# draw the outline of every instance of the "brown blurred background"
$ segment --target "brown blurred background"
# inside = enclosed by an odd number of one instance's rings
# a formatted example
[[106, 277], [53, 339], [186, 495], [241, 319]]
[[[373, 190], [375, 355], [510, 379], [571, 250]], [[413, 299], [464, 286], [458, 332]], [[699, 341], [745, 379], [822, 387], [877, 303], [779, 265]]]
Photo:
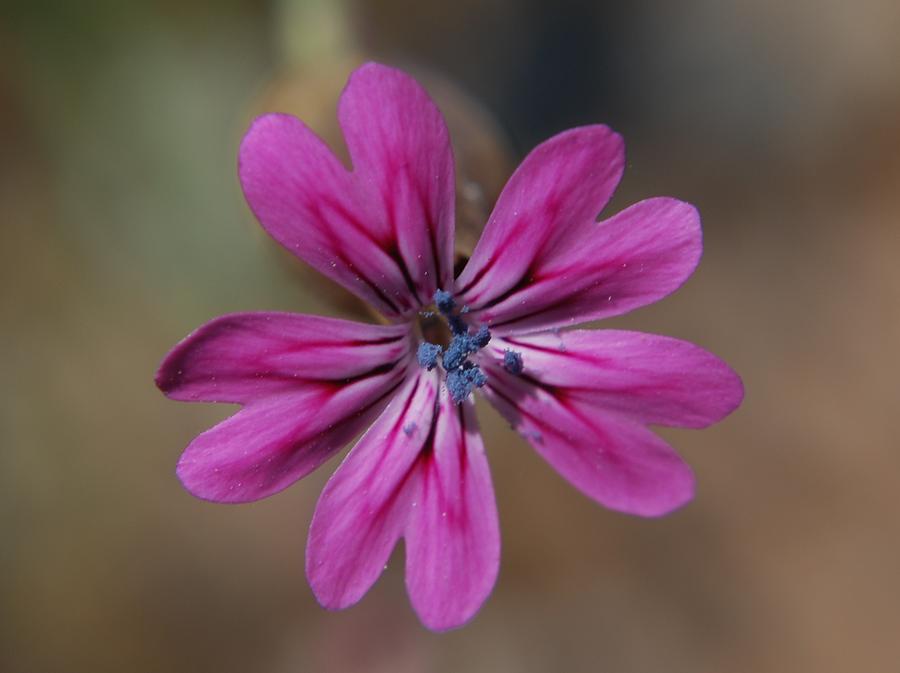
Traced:
[[[0, 374], [0, 523], [0, 670], [7, 672], [538, 672], [831, 672], [900, 670], [900, 436], [898, 376], [900, 332], [900, 5], [892, 0], [601, 2], [502, 0], [334, 2], [323, 0], [156, 2], [4, 0], [0, 5]], [[499, 584], [475, 622], [459, 631], [437, 637], [419, 626], [403, 592], [401, 555], [358, 607], [330, 614], [317, 607], [302, 573], [305, 535], [318, 491], [336, 462], [282, 494], [251, 506], [227, 507], [198, 502], [183, 492], [172, 471], [183, 445], [230, 409], [169, 403], [151, 384], [155, 367], [168, 348], [197, 325], [221, 313], [261, 308], [345, 314], [318, 279], [298, 269], [259, 231], [244, 205], [235, 175], [236, 146], [250, 117], [263, 109], [288, 108], [333, 134], [335, 98], [351, 68], [365, 57], [382, 59], [419, 73], [450, 113], [473, 212], [488, 206], [510, 165], [538, 141], [574, 124], [603, 121], [625, 134], [630, 162], [614, 208], [657, 194], [695, 202], [704, 217], [706, 252], [699, 270], [679, 294], [612, 324], [688, 338], [725, 357], [745, 378], [748, 399], [734, 416], [708, 431], [665, 432], [697, 470], [698, 499], [668, 519], [646, 521], [606, 512], [570, 488], [485, 408], [481, 410], [500, 508], [504, 550]]]

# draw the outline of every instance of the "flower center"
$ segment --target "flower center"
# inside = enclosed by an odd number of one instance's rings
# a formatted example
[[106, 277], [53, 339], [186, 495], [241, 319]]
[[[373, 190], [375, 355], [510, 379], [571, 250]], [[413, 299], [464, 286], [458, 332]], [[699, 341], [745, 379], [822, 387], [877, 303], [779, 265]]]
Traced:
[[[459, 309], [451, 294], [442, 290], [436, 290], [434, 297], [434, 306], [438, 311], [423, 311], [420, 324], [423, 340], [418, 349], [417, 356], [419, 365], [429, 371], [438, 365], [438, 359], [446, 373], [446, 385], [453, 400], [458, 404], [465, 400], [473, 390], [486, 384], [487, 377], [478, 365], [469, 358], [487, 345], [491, 338], [490, 332], [486, 325], [481, 325], [475, 332], [471, 331], [463, 316], [468, 312], [465, 306]], [[521, 354], [507, 350], [504, 355], [504, 367], [513, 374], [520, 374], [523, 370]], [[449, 336], [444, 324], [449, 328]]]
[[[463, 317], [467, 310], [464, 306], [459, 311], [451, 294], [439, 289], [434, 296], [434, 305], [443, 321], [437, 318], [434, 312], [426, 311], [423, 315], [422, 331], [424, 340], [420, 345], [417, 354], [419, 365], [429, 370], [437, 366], [439, 358], [446, 373], [446, 385], [451, 396], [457, 404], [465, 400], [474, 388], [483, 386], [487, 381], [487, 377], [478, 365], [468, 358], [484, 347], [490, 340], [490, 333], [486, 325], [480, 326], [477, 331], [471, 332]], [[449, 328], [449, 340], [446, 331], [442, 327], [444, 320]]]

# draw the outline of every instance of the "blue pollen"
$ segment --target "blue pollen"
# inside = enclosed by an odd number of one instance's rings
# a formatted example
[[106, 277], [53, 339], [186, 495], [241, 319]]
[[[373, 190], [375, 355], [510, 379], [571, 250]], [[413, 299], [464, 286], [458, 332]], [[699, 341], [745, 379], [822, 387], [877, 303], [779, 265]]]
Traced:
[[448, 390], [454, 402], [458, 404], [462, 403], [469, 395], [475, 387], [481, 387], [485, 385], [487, 381], [487, 377], [478, 366], [470, 362], [466, 362], [464, 366], [449, 372], [448, 371], [446, 383]]
[[457, 335], [452, 340], [446, 351], [444, 353], [442, 358], [444, 369], [449, 372], [460, 367], [469, 355], [468, 335]]
[[435, 305], [442, 314], [447, 315], [451, 313], [455, 307], [455, 302], [451, 294], [447, 292], [439, 289], [435, 291], [433, 298]]
[[486, 325], [481, 325], [476, 333], [472, 338], [473, 344], [479, 349], [485, 347], [491, 338], [490, 332]]
[[443, 362], [444, 368], [448, 371], [453, 370], [463, 365], [469, 355], [473, 354], [485, 346], [490, 340], [491, 336], [487, 327], [482, 325], [474, 335], [470, 335], [467, 331], [456, 333], [443, 356]]
[[503, 367], [510, 373], [514, 375], [519, 375], [524, 371], [523, 357], [519, 352], [506, 349], [504, 352], [504, 356]]
[[446, 316], [447, 321], [451, 332], [454, 335], [466, 335], [468, 331], [468, 327], [465, 322], [460, 316], [451, 314]]
[[427, 342], [423, 342], [419, 346], [417, 353], [417, 359], [420, 366], [425, 368], [429, 371], [433, 369], [437, 364], [438, 357], [441, 353], [442, 349], [440, 345]]
[[446, 320], [453, 336], [445, 351], [439, 345], [426, 342], [419, 346], [417, 356], [420, 365], [428, 370], [435, 368], [439, 355], [446, 374], [447, 389], [455, 403], [462, 403], [476, 387], [483, 387], [487, 382], [487, 377], [477, 364], [471, 362], [468, 358], [488, 344], [491, 338], [490, 331], [486, 325], [482, 325], [471, 335], [468, 326], [462, 316], [468, 312], [468, 307], [464, 306], [457, 312], [455, 298], [448, 292], [438, 289], [433, 296], [434, 304]]

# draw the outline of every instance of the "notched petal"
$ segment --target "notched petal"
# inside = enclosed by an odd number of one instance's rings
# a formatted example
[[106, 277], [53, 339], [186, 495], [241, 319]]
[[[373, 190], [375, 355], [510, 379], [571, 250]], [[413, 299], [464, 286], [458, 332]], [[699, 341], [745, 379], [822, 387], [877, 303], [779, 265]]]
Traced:
[[436, 631], [459, 627], [473, 617], [489, 594], [495, 582], [499, 565], [499, 529], [492, 485], [471, 402], [460, 405], [453, 403], [433, 372], [421, 371], [417, 380], [409, 383], [351, 452], [324, 489], [311, 525], [307, 553], [307, 574], [316, 597], [326, 608], [339, 609], [356, 603], [376, 581], [399, 538], [406, 538], [406, 579], [411, 601], [423, 624]]
[[232, 402], [244, 405], [243, 409], [191, 441], [178, 463], [177, 474], [187, 490], [198, 497], [219, 502], [246, 502], [272, 495], [312, 471], [350, 441], [381, 411], [413, 365], [410, 335], [407, 326], [375, 326], [334, 319], [283, 313], [249, 313], [224, 316], [209, 322], [177, 345], [163, 362], [156, 376], [157, 385], [171, 398], [188, 401]]
[[430, 452], [426, 450], [420, 462], [420, 477], [417, 482], [416, 504], [406, 528], [406, 582], [413, 606], [423, 623], [431, 629], [440, 631], [459, 627], [470, 620], [488, 597], [495, 583], [499, 568], [500, 540], [498, 517], [489, 468], [471, 400], [456, 404], [445, 391], [442, 395], [440, 411]]
[[618, 330], [574, 330], [500, 338], [493, 345], [493, 358], [498, 360], [507, 349], [520, 350], [528, 364], [527, 375], [546, 386], [564, 390], [567, 396], [593, 406], [601, 411], [623, 414], [639, 423], [701, 429], [721, 420], [739, 406], [743, 396], [743, 386], [739, 377], [724, 361], [694, 344], [665, 336]]
[[568, 395], [566, 390], [543, 384], [525, 374], [513, 377], [496, 364], [489, 364], [489, 383], [484, 389], [485, 395], [493, 405], [551, 466], [581, 492], [608, 508], [626, 513], [649, 517], [667, 514], [690, 500], [694, 492], [694, 478], [691, 470], [664, 441], [639, 423], [620, 415], [602, 411]]
[[155, 378], [157, 386], [170, 398], [183, 401], [247, 403], [321, 382], [340, 382], [359, 377], [380, 367], [397, 363], [409, 357], [412, 344], [409, 327], [373, 325], [323, 317], [279, 312], [254, 312], [221, 316], [204, 325], [177, 344], [162, 362]]
[[346, 169], [321, 139], [296, 118], [282, 114], [263, 115], [252, 124], [240, 146], [239, 175], [248, 204], [264, 228], [287, 249], [394, 320], [410, 316], [425, 303], [436, 288], [452, 283], [454, 195], [454, 166], [447, 128], [439, 111], [422, 88], [404, 72], [369, 63], [353, 72], [339, 102], [339, 117], [353, 164], [352, 172]]
[[317, 600], [328, 609], [341, 609], [356, 603], [379, 577], [408, 520], [413, 492], [408, 484], [418, 478], [417, 467], [422, 448], [429, 437], [439, 386], [436, 373], [420, 371], [394, 398], [384, 412], [353, 448], [328, 482], [319, 499], [310, 529], [306, 555], [307, 576]]

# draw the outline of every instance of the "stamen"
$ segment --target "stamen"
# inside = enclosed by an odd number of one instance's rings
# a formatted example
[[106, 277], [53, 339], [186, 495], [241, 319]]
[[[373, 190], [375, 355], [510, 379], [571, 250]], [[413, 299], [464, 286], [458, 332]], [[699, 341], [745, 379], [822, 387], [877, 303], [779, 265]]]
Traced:
[[435, 367], [439, 355], [446, 374], [446, 386], [453, 400], [458, 404], [468, 398], [474, 388], [484, 386], [487, 382], [487, 377], [477, 364], [469, 361], [468, 357], [483, 348], [490, 342], [491, 335], [487, 325], [481, 325], [474, 334], [469, 334], [469, 328], [462, 316], [468, 312], [468, 307], [464, 306], [457, 312], [456, 303], [451, 293], [438, 289], [433, 296], [434, 304], [446, 320], [453, 336], [448, 346], [443, 350], [440, 345], [427, 342], [420, 344], [417, 354], [419, 365], [430, 370]]
[[433, 300], [435, 305], [442, 314], [447, 315], [451, 313], [455, 307], [455, 302], [451, 294], [448, 292], [438, 289], [433, 296]]
[[417, 353], [417, 359], [420, 366], [425, 368], [429, 371], [433, 369], [437, 364], [438, 357], [441, 353], [442, 349], [440, 345], [427, 342], [423, 342], [419, 346]]
[[457, 368], [463, 365], [469, 355], [475, 353], [486, 345], [490, 340], [491, 336], [487, 327], [482, 325], [477, 332], [473, 335], [468, 334], [467, 330], [455, 334], [443, 357], [444, 368], [449, 371]]
[[483, 387], [487, 382], [487, 377], [477, 364], [471, 363], [466, 363], [468, 366], [463, 369], [464, 374], [469, 382], [473, 384], [476, 387]]
[[472, 338], [474, 345], [479, 349], [483, 348], [489, 343], [491, 336], [488, 327], [485, 325], [481, 325], [476, 333]]
[[465, 322], [459, 315], [450, 315], [446, 316], [452, 335], [464, 335], [468, 333], [468, 328]]
[[504, 350], [504, 358], [503, 367], [510, 373], [514, 375], [519, 375], [524, 371], [523, 357], [519, 352], [508, 349]]
[[460, 404], [466, 399], [475, 387], [483, 387], [487, 382], [487, 377], [478, 366], [470, 362], [466, 362], [463, 366], [458, 369], [448, 372], [447, 377], [447, 387], [450, 394], [455, 403]]
[[467, 335], [458, 335], [453, 338], [450, 344], [442, 359], [444, 368], [448, 372], [456, 369], [462, 365], [468, 355], [467, 340]]

